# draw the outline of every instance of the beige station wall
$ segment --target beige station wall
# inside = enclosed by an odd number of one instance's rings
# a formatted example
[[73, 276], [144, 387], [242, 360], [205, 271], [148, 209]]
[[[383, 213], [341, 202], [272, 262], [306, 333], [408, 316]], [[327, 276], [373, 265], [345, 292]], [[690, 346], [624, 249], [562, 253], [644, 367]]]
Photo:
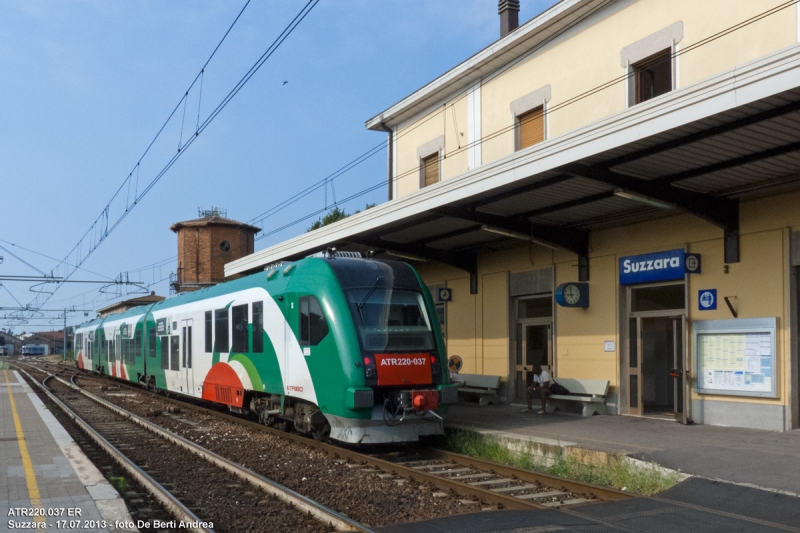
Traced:
[[[626, 306], [625, 301], [620, 302], [618, 263], [620, 257], [685, 247], [687, 251], [702, 254], [702, 273], [687, 276], [689, 339], [692, 321], [733, 318], [721, 297], [732, 297], [740, 318], [776, 317], [778, 326], [776, 379], [778, 383], [778, 399], [693, 394], [693, 398], [788, 405], [788, 396], [790, 351], [788, 245], [790, 231], [800, 229], [800, 192], [744, 202], [740, 212], [740, 262], [729, 265], [725, 273], [722, 230], [691, 215], [682, 215], [592, 233], [590, 240], [590, 307], [584, 310], [556, 307], [554, 337], [554, 367], [556, 376], [590, 379], [608, 379], [611, 384], [611, 392], [617, 392], [620, 378], [620, 351], [627, 343], [619, 337], [620, 306]], [[507, 381], [510, 357], [509, 298], [508, 278], [511, 273], [555, 266], [555, 284], [578, 280], [577, 258], [573, 255], [536, 246], [522, 245], [480, 254], [478, 263], [479, 291], [477, 295], [469, 295], [469, 277], [464, 271], [432, 263], [417, 265], [426, 284], [445, 284], [452, 289], [452, 301], [447, 304], [447, 355], [460, 355], [464, 361], [462, 372], [498, 375]], [[716, 311], [698, 311], [697, 290], [716, 288], [721, 302]], [[604, 341], [615, 340], [616, 352], [604, 352]]]
[[468, 116], [467, 109], [467, 97], [459, 97], [412, 121], [397, 128], [396, 137], [396, 152], [397, 156], [395, 177], [398, 198], [420, 189], [420, 162], [417, 149], [422, 145], [441, 136], [444, 141], [443, 157], [440, 162], [441, 179], [445, 180], [464, 173], [468, 168], [467, 137]]
[[[627, 105], [625, 75], [627, 70], [620, 65], [620, 53], [623, 48], [678, 21], [683, 21], [683, 38], [677, 48], [679, 52], [758, 14], [786, 4], [785, 0], [622, 0], [610, 6], [531, 55], [483, 80], [481, 89], [482, 164], [510, 155], [514, 150], [514, 120], [510, 108], [511, 102], [546, 85], [550, 84], [552, 97], [547, 106], [547, 138], [555, 137], [625, 109]], [[680, 55], [676, 61], [676, 86], [682, 87], [797, 42], [797, 7], [791, 5], [763, 19]], [[467, 152], [463, 148], [467, 141], [467, 97], [465, 92], [397, 127], [397, 153], [398, 197], [419, 189], [417, 147], [443, 134], [446, 139], [446, 155], [442, 165], [444, 180], [467, 171]], [[587, 92], [618, 79], [607, 88], [582, 98]]]

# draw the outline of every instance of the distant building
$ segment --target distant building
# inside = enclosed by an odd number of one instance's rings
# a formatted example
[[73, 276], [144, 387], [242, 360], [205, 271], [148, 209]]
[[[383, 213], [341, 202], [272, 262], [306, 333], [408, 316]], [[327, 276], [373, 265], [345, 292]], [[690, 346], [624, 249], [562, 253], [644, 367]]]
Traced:
[[146, 305], [165, 300], [165, 297], [157, 295], [153, 291], [148, 295], [142, 296], [114, 303], [97, 310], [98, 315], [103, 318], [109, 315], [126, 311], [135, 307]]
[[216, 208], [209, 211], [200, 211], [201, 218], [173, 224], [170, 229], [178, 235], [178, 266], [177, 273], [171, 284], [171, 288], [176, 292], [192, 291], [225, 281], [224, 265], [254, 252], [254, 235], [259, 232], [259, 228], [227, 218], [224, 211]]
[[0, 355], [17, 355], [21, 352], [22, 340], [8, 333], [0, 332]]
[[[47, 345], [49, 348], [49, 353], [56, 353], [60, 354], [63, 353], [64, 343], [64, 335], [63, 331], [50, 331], [48, 332], [39, 332], [31, 335], [24, 339], [21, 346], [34, 345]], [[72, 341], [68, 336], [67, 350], [72, 349]]]

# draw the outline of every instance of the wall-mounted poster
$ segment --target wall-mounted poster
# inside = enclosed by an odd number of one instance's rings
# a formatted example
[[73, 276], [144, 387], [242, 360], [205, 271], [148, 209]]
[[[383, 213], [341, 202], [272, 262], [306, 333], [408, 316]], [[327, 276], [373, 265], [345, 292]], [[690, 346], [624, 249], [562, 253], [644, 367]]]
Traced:
[[698, 393], [767, 397], [776, 397], [776, 378], [775, 374], [776, 348], [775, 342], [776, 318], [721, 320], [697, 321], [693, 322], [696, 389]]

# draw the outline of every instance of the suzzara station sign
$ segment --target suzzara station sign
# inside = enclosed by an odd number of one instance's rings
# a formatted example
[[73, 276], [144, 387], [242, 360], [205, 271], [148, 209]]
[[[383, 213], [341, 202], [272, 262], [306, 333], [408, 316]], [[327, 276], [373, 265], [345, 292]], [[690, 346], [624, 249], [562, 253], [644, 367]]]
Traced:
[[[691, 254], [685, 254], [683, 248], [660, 252], [619, 258], [619, 285], [627, 285], [652, 282], [684, 279], [687, 272], [686, 261], [686, 256]], [[692, 265], [699, 264], [699, 261], [691, 261]]]

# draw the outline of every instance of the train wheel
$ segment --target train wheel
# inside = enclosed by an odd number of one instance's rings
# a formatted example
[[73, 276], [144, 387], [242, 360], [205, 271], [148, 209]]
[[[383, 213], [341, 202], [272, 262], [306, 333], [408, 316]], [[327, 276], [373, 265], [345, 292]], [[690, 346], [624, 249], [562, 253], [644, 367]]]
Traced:
[[279, 419], [272, 425], [276, 429], [286, 432], [290, 431], [292, 427], [292, 422], [288, 420]]
[[330, 435], [330, 427], [327, 423], [322, 430], [317, 430], [310, 432], [313, 438], [318, 441], [327, 441]]

